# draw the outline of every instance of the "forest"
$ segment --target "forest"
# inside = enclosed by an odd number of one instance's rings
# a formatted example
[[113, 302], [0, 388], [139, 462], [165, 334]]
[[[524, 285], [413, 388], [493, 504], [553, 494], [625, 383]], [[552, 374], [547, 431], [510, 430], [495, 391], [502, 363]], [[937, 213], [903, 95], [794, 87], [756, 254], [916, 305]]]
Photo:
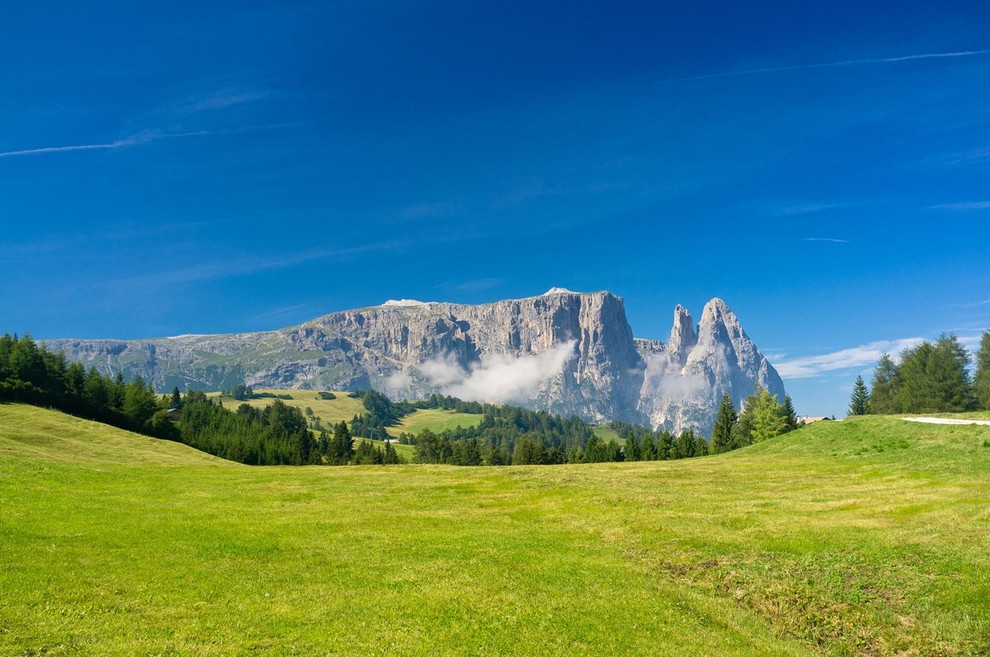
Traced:
[[944, 335], [934, 342], [924, 341], [903, 351], [897, 362], [887, 353], [882, 354], [874, 368], [871, 386], [867, 387], [861, 376], [857, 376], [850, 399], [849, 415], [882, 414], [909, 414], [962, 412], [978, 410], [990, 410], [990, 330], [982, 334], [974, 371], [970, 377], [970, 355], [955, 335]]
[[[547, 412], [461, 400], [437, 394], [420, 401], [394, 401], [374, 390], [351, 392], [349, 396], [360, 399], [366, 411], [317, 434], [309, 429], [303, 412], [273, 394], [258, 394], [243, 384], [227, 392], [237, 400], [272, 398], [272, 403], [261, 409], [243, 403], [233, 410], [198, 390], [182, 394], [176, 386], [170, 394], [159, 395], [139, 377], [125, 383], [121, 374], [110, 378], [35, 343], [31, 336], [0, 335], [0, 399], [46, 406], [150, 436], [177, 441], [222, 458], [252, 465], [305, 465], [392, 464], [402, 462], [391, 442], [415, 445], [415, 462], [457, 465], [520, 465], [682, 459], [735, 449], [798, 428], [789, 396], [782, 404], [764, 390], [757, 389], [738, 414], [727, 394], [723, 396], [710, 441], [688, 429], [678, 435], [620, 422], [608, 424], [609, 434], [621, 437], [622, 441], [601, 438], [592, 426], [575, 416], [567, 418]], [[434, 432], [429, 429], [392, 438], [388, 432], [403, 417], [419, 409], [440, 409], [483, 416], [478, 426]], [[383, 441], [384, 445], [374, 445], [357, 437]]]

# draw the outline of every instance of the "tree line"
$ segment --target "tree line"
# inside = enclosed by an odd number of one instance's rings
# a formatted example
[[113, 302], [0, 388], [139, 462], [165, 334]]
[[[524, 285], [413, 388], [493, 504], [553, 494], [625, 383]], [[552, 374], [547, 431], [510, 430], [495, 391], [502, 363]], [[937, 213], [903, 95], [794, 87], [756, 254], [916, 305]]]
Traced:
[[544, 411], [535, 411], [509, 406], [465, 402], [449, 396], [435, 395], [421, 402], [401, 402], [399, 407], [379, 393], [364, 393], [366, 415], [352, 419], [352, 426], [393, 426], [402, 412], [417, 408], [438, 408], [483, 415], [481, 422], [471, 427], [459, 427], [438, 432], [425, 430], [416, 435], [400, 433], [399, 442], [416, 446], [416, 462], [473, 466], [486, 465], [552, 464], [681, 459], [728, 451], [784, 433], [799, 427], [790, 396], [781, 403], [766, 391], [758, 389], [744, 404], [744, 413], [737, 415], [728, 394], [723, 395], [711, 442], [687, 429], [676, 436], [668, 431], [656, 431], [619, 421], [611, 422], [608, 426], [625, 440], [621, 446], [614, 438], [607, 441], [596, 435], [592, 427], [576, 416], [567, 418]]
[[867, 387], [861, 375], [857, 376], [850, 399], [849, 415], [877, 414], [961, 412], [984, 409], [990, 411], [990, 330], [982, 334], [973, 377], [969, 373], [970, 355], [954, 335], [944, 335], [934, 342], [926, 341], [904, 350], [897, 363], [888, 353], [882, 354], [874, 368], [871, 386]]
[[210, 399], [203, 392], [191, 391], [183, 396], [176, 386], [170, 395], [159, 395], [139, 377], [126, 383], [120, 373], [113, 377], [105, 376], [76, 362], [68, 363], [64, 355], [39, 345], [28, 335], [19, 338], [6, 333], [0, 336], [0, 400], [23, 402], [53, 408], [149, 436], [177, 441], [222, 458], [252, 465], [282, 465], [370, 463], [397, 463], [401, 460], [390, 443], [382, 447], [363, 443], [357, 447], [346, 422], [336, 423], [331, 432], [321, 431], [317, 437], [308, 429], [303, 412], [277, 399], [261, 410], [243, 403], [234, 411], [225, 408], [219, 399]]
[[[766, 439], [797, 427], [789, 396], [782, 405], [769, 393], [759, 390], [746, 401], [744, 413], [737, 415], [728, 394], [723, 396], [710, 441], [689, 430], [676, 435], [616, 421], [609, 425], [624, 441], [602, 440], [587, 423], [575, 416], [565, 417], [542, 411], [464, 401], [437, 393], [422, 401], [392, 401], [374, 389], [350, 393], [350, 397], [361, 398], [366, 413], [315, 434], [308, 426], [304, 413], [273, 395], [273, 403], [261, 410], [244, 403], [235, 410], [226, 409], [220, 399], [212, 399], [197, 390], [181, 394], [176, 386], [170, 395], [159, 395], [139, 377], [125, 384], [121, 373], [111, 378], [77, 363], [68, 363], [64, 355], [39, 346], [31, 338], [0, 335], [0, 399], [45, 405], [143, 434], [178, 441], [222, 458], [252, 465], [359, 464], [388, 464], [401, 462], [386, 430], [417, 409], [440, 409], [483, 415], [477, 426], [399, 435], [398, 442], [415, 445], [417, 462], [468, 465], [548, 464], [680, 459], [722, 452]], [[260, 397], [248, 386], [237, 387], [235, 398], [248, 399]], [[385, 441], [383, 447], [362, 441], [355, 447], [355, 436]]]

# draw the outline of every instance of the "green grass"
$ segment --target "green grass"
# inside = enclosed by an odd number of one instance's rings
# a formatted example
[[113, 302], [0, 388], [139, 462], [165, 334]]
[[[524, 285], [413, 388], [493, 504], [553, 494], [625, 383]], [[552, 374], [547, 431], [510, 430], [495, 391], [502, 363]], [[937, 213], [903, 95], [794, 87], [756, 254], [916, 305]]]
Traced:
[[436, 466], [261, 468], [227, 465], [176, 444], [149, 440], [40, 409], [0, 404], [0, 655], [400, 654], [409, 655], [983, 655], [990, 653], [990, 440], [990, 427], [923, 425], [872, 417], [816, 424], [789, 435], [727, 455], [673, 462], [502, 468], [461, 468]]
[[481, 423], [484, 415], [459, 413], [450, 410], [434, 409], [419, 409], [414, 412], [402, 418], [398, 425], [388, 429], [389, 434], [396, 436], [403, 432], [411, 433], [415, 435], [426, 429], [436, 432], [441, 432], [448, 429], [454, 429], [458, 427], [468, 428], [476, 426]]
[[625, 441], [624, 437], [620, 437], [618, 433], [614, 429], [607, 425], [597, 425], [591, 428], [595, 436], [596, 436], [605, 442], [614, 441], [621, 446], [624, 445]]
[[[392, 441], [392, 445], [398, 455], [406, 459], [407, 461], [412, 462], [415, 456], [416, 449], [413, 445], [402, 444]], [[359, 437], [354, 440], [356, 441], [367, 442], [383, 449], [385, 448], [385, 442], [383, 441], [360, 437]], [[355, 447], [357, 446], [357, 442], [355, 442]]]
[[[363, 415], [365, 411], [362, 400], [349, 397], [347, 392], [333, 392], [336, 398], [331, 400], [325, 400], [320, 397], [318, 392], [310, 390], [255, 390], [255, 393], [268, 393], [278, 395], [288, 395], [292, 398], [281, 400], [288, 405], [295, 406], [303, 410], [308, 407], [312, 409], [315, 416], [320, 417], [324, 427], [330, 428], [334, 424], [343, 420], [349, 422], [356, 415]], [[275, 398], [264, 398], [241, 401], [224, 396], [214, 392], [210, 397], [220, 397], [225, 407], [234, 410], [241, 404], [246, 403], [257, 408], [263, 408], [272, 404]]]
[[[315, 391], [305, 390], [256, 390], [255, 393], [269, 393], [277, 395], [289, 395], [291, 399], [282, 399], [284, 403], [304, 410], [308, 407], [312, 409], [315, 416], [319, 417], [323, 427], [329, 431], [334, 424], [342, 420], [349, 422], [356, 415], [364, 415], [365, 409], [362, 400], [348, 397], [348, 392], [334, 392], [336, 399], [324, 401]], [[450, 410], [430, 409], [420, 409], [404, 417], [399, 424], [388, 429], [389, 435], [396, 436], [403, 432], [417, 434], [425, 428], [437, 432], [461, 426], [465, 428], [475, 426], [481, 422], [483, 415], [459, 413]], [[227, 408], [235, 409], [244, 402], [256, 408], [264, 408], [273, 402], [274, 398], [264, 398], [239, 401], [213, 392], [210, 397], [220, 397]], [[412, 447], [399, 452], [411, 459]]]

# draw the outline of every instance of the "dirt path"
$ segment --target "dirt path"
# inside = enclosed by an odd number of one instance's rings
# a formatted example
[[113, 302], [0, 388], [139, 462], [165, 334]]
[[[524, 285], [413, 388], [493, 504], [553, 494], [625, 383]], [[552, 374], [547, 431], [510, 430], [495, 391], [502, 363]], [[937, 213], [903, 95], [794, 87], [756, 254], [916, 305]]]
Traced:
[[979, 420], [957, 419], [926, 417], [908, 417], [903, 419], [906, 421], [936, 424], [959, 425], [979, 425], [990, 426], [990, 420]]

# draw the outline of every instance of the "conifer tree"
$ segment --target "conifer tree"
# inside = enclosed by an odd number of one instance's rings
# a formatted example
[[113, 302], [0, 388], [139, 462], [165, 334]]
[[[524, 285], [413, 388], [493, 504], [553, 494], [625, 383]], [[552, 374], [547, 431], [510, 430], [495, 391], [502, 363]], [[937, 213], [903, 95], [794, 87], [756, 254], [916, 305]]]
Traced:
[[986, 410], [990, 410], [990, 331], [986, 331], [982, 334], [980, 348], [976, 356], [976, 368], [973, 385], [975, 394], [979, 408]]
[[629, 432], [626, 436], [623, 451], [623, 456], [625, 461], [639, 461], [642, 457], [640, 446], [633, 432]]
[[870, 400], [870, 395], [863, 380], [861, 375], [858, 375], [856, 379], [851, 397], [849, 409], [849, 415], [853, 416], [858, 415], [864, 415], [868, 412]]
[[330, 448], [329, 459], [332, 464], [347, 464], [354, 456], [354, 441], [345, 421], [341, 421], [334, 425], [333, 435], [330, 441]]
[[784, 433], [798, 429], [798, 422], [796, 412], [794, 408], [792, 400], [789, 394], [785, 394], [784, 401], [781, 405], [780, 412], [785, 421]]
[[652, 433], [646, 433], [640, 445], [641, 459], [645, 461], [650, 461], [657, 460], [657, 447]]
[[180, 408], [182, 404], [182, 398], [178, 386], [174, 386], [170, 399], [170, 406], [173, 408]]
[[737, 426], [747, 424], [749, 442], [754, 443], [769, 439], [785, 432], [787, 423], [782, 413], [782, 405], [766, 390], [758, 387], [756, 392], [747, 399], [744, 411]]
[[399, 457], [390, 439], [388, 442], [386, 440], [383, 463], [386, 464], [398, 464], [400, 461]]
[[871, 414], [888, 414], [897, 412], [897, 402], [895, 398], [898, 386], [898, 370], [889, 354], [884, 352], [880, 358], [874, 370], [874, 375], [871, 387], [871, 394], [867, 411]]
[[728, 393], [724, 390], [716, 415], [711, 437], [711, 449], [713, 453], [720, 453], [728, 451], [732, 448], [732, 432], [737, 420], [737, 414], [731, 398]]

